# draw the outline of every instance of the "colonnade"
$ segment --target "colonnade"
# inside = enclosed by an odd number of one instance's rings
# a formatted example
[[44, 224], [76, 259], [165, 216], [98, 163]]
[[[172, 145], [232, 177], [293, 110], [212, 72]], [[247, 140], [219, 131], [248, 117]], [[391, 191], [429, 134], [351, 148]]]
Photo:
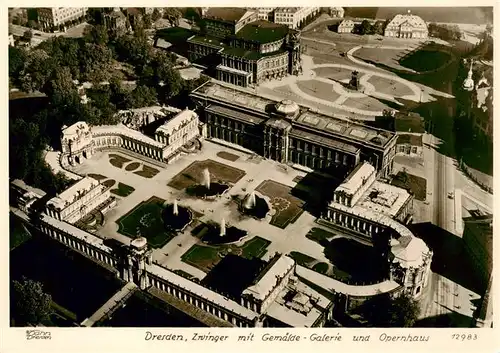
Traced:
[[374, 234], [376, 234], [384, 230], [385, 228], [384, 226], [373, 223], [367, 220], [360, 217], [356, 217], [355, 215], [342, 212], [334, 208], [329, 208], [327, 211], [326, 219], [333, 223], [366, 235], [370, 237]]
[[96, 149], [99, 149], [111, 147], [120, 147], [143, 155], [163, 162], [163, 151], [165, 147], [161, 146], [154, 146], [145, 142], [137, 140], [127, 136], [121, 135], [118, 132], [117, 135], [94, 135], [93, 142]]
[[169, 282], [164, 279], [149, 273], [148, 274], [148, 278], [150, 285], [193, 305], [209, 313], [238, 327], [252, 327], [255, 325], [248, 320], [243, 318], [240, 316], [230, 312], [225, 308], [218, 306], [206, 299], [199, 297], [192, 293]]
[[[67, 246], [70, 248], [85, 254], [91, 258], [114, 268], [118, 269], [119, 260], [114, 257], [110, 248], [103, 244], [101, 239], [76, 227], [43, 214], [38, 228], [45, 234]], [[216, 304], [189, 291], [170, 281], [160, 277], [148, 271], [148, 266], [146, 266], [147, 278], [147, 286], [151, 285], [176, 297], [238, 327], [254, 327], [254, 323], [251, 319], [243, 317], [227, 308]], [[100, 242], [100, 244], [91, 244], [91, 242]]]
[[[90, 244], [84, 238], [92, 235], [66, 223], [61, 222], [61, 229], [55, 226], [45, 222], [42, 220], [39, 229], [45, 234], [71, 248], [85, 254], [90, 257], [101, 262], [113, 267], [116, 267], [117, 261], [111, 254], [111, 250], [108, 252]], [[71, 233], [82, 233], [78, 235]], [[84, 239], [80, 239], [83, 235]], [[99, 241], [101, 239], [95, 238]], [[54, 221], [49, 223], [55, 223]], [[66, 229], [62, 229], [63, 226]]]

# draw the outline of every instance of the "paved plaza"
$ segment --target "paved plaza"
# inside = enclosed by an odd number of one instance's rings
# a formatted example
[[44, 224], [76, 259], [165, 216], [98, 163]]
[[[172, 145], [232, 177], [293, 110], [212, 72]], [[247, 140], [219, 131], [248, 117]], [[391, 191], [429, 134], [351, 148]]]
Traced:
[[[203, 150], [197, 154], [183, 156], [175, 162], [163, 169], [153, 177], [147, 179], [123, 168], [118, 168], [110, 163], [110, 154], [119, 155], [132, 161], [126, 163], [139, 162], [148, 166], [148, 163], [120, 152], [98, 152], [89, 160], [74, 168], [74, 172], [80, 174], [98, 174], [130, 186], [135, 189], [130, 195], [118, 198], [117, 206], [105, 214], [105, 224], [96, 234], [103, 238], [114, 238], [126, 243], [130, 243], [130, 236], [119, 233], [119, 226], [116, 222], [140, 204], [148, 200], [153, 196], [162, 199], [167, 203], [172, 203], [174, 199], [178, 199], [178, 205], [190, 208], [200, 214], [199, 221], [220, 223], [223, 217], [227, 226], [235, 226], [249, 233], [235, 246], [240, 246], [253, 237], [258, 236], [271, 242], [263, 259], [268, 259], [277, 252], [286, 254], [296, 249], [321, 261], [328, 262], [323, 253], [323, 247], [305, 237], [311, 227], [315, 225], [315, 217], [306, 212], [302, 212], [300, 200], [296, 200], [297, 204], [289, 217], [284, 220], [286, 224], [281, 228], [271, 224], [267, 221], [242, 216], [232, 197], [241, 197], [263, 185], [276, 183], [282, 188], [276, 192], [284, 192], [283, 199], [297, 199], [290, 195], [286, 195], [287, 188], [292, 189], [297, 183], [293, 181], [297, 176], [302, 177], [307, 173], [290, 168], [285, 169], [278, 163], [227, 148], [205, 140]], [[237, 177], [231, 180], [232, 187], [221, 197], [212, 201], [189, 197], [175, 182], [174, 187], [168, 185], [182, 177], [186, 179], [185, 171], [198, 164], [202, 164], [197, 170], [208, 166], [206, 161], [211, 161], [208, 167], [225, 165], [227, 170], [241, 171]], [[200, 244], [200, 240], [191, 234], [193, 225], [160, 248], [154, 249], [153, 260], [174, 269], [179, 269], [201, 279], [205, 276], [204, 272], [182, 261], [181, 257], [195, 244]], [[209, 172], [217, 177], [221, 175], [221, 170], [214, 169]], [[274, 206], [283, 208], [285, 202], [280, 203], [275, 200]], [[229, 159], [239, 158], [231, 162], [227, 157], [229, 152], [233, 156]]]
[[[315, 57], [307, 55], [302, 55], [302, 73], [298, 76], [288, 76], [282, 79], [263, 83], [255, 89], [258, 93], [266, 95], [285, 97], [295, 100], [302, 104], [314, 107], [329, 113], [342, 114], [349, 118], [372, 120], [377, 116], [381, 116], [384, 109], [393, 109], [384, 102], [390, 102], [394, 105], [403, 107], [403, 101], [426, 102], [435, 101], [434, 96], [452, 97], [447, 94], [402, 78], [392, 73], [383, 70], [354, 56], [355, 52], [365, 49], [381, 51], [410, 50], [414, 47], [400, 46], [363, 45], [352, 48], [347, 52], [347, 60], [331, 57], [331, 62], [317, 61]], [[360, 73], [359, 80], [361, 87], [359, 91], [352, 91], [343, 86], [349, 82], [353, 71]]]

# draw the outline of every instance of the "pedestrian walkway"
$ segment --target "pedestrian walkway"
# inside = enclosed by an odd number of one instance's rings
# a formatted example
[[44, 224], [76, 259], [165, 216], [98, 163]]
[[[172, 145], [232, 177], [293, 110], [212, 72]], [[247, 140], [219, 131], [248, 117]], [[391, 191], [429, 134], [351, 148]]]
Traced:
[[91, 327], [102, 319], [107, 315], [108, 317], [122, 305], [126, 302], [126, 300], [139, 288], [132, 282], [128, 282], [125, 286], [112, 297], [102, 306], [89, 318], [85, 319], [81, 324], [81, 326], [87, 327]]

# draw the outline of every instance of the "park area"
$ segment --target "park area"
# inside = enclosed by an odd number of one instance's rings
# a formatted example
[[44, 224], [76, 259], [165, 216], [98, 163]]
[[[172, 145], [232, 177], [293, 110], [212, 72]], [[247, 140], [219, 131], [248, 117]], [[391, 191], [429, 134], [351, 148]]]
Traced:
[[451, 54], [443, 50], [444, 49], [439, 50], [437, 48], [433, 49], [423, 49], [412, 52], [403, 58], [399, 60], [399, 64], [404, 67], [408, 68], [417, 72], [423, 72], [436, 70], [440, 68], [446, 64], [451, 60]]
[[334, 91], [332, 85], [324, 82], [312, 79], [314, 80], [298, 81], [297, 84], [298, 88], [303, 92], [307, 94], [324, 100], [333, 102], [341, 96]]
[[154, 248], [161, 248], [176, 235], [174, 233], [167, 231], [166, 227], [163, 221], [163, 213], [165, 200], [153, 196], [149, 200], [142, 202], [126, 214], [116, 221], [119, 227], [118, 232], [133, 239], [140, 237], [144, 237], [148, 240], [148, 244]]
[[255, 237], [247, 241], [241, 246], [229, 245], [209, 246], [197, 244], [193, 246], [185, 253], [181, 257], [182, 261], [201, 270], [202, 271], [208, 273], [215, 265], [221, 261], [223, 257], [229, 254], [243, 257], [248, 259], [257, 258], [261, 258], [266, 253], [266, 249], [271, 242], [256, 235]]
[[255, 190], [270, 198], [270, 203], [276, 212], [272, 217], [270, 224], [283, 229], [287, 227], [291, 223], [295, 222], [302, 213], [305, 202], [291, 194], [292, 188], [288, 186], [279, 183], [272, 180], [264, 180]]
[[240, 180], [245, 175], [245, 171], [208, 159], [210, 160], [199, 161], [195, 161], [172, 178], [168, 185], [178, 190], [182, 190], [194, 185], [201, 184], [203, 180], [203, 173], [204, 169], [208, 169], [210, 173], [211, 181], [214, 182], [229, 183], [234, 184]]

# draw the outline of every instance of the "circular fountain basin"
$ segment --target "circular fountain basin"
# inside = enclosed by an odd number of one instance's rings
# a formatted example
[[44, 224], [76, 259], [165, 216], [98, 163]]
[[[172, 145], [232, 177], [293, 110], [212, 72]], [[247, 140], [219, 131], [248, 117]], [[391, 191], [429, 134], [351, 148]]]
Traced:
[[209, 245], [217, 245], [228, 244], [237, 242], [247, 235], [247, 231], [231, 226], [226, 227], [225, 235], [221, 236], [220, 233], [220, 225], [211, 223], [212, 224], [205, 224], [204, 234], [201, 241]]
[[242, 213], [258, 219], [262, 219], [265, 218], [271, 209], [268, 204], [266, 200], [262, 197], [255, 195], [255, 205], [251, 206], [247, 202], [249, 195], [241, 202], [240, 209]]
[[181, 231], [191, 222], [193, 217], [191, 210], [185, 207], [178, 205], [177, 207], [178, 211], [177, 215], [174, 215], [174, 209], [173, 204], [169, 204], [165, 206], [165, 207], [162, 213], [163, 222], [165, 226], [168, 230], [177, 231]]
[[208, 188], [204, 185], [199, 184], [193, 185], [187, 188], [186, 191], [189, 195], [201, 198], [214, 198], [225, 193], [229, 189], [229, 185], [221, 183], [214, 182], [210, 183], [210, 187]]

